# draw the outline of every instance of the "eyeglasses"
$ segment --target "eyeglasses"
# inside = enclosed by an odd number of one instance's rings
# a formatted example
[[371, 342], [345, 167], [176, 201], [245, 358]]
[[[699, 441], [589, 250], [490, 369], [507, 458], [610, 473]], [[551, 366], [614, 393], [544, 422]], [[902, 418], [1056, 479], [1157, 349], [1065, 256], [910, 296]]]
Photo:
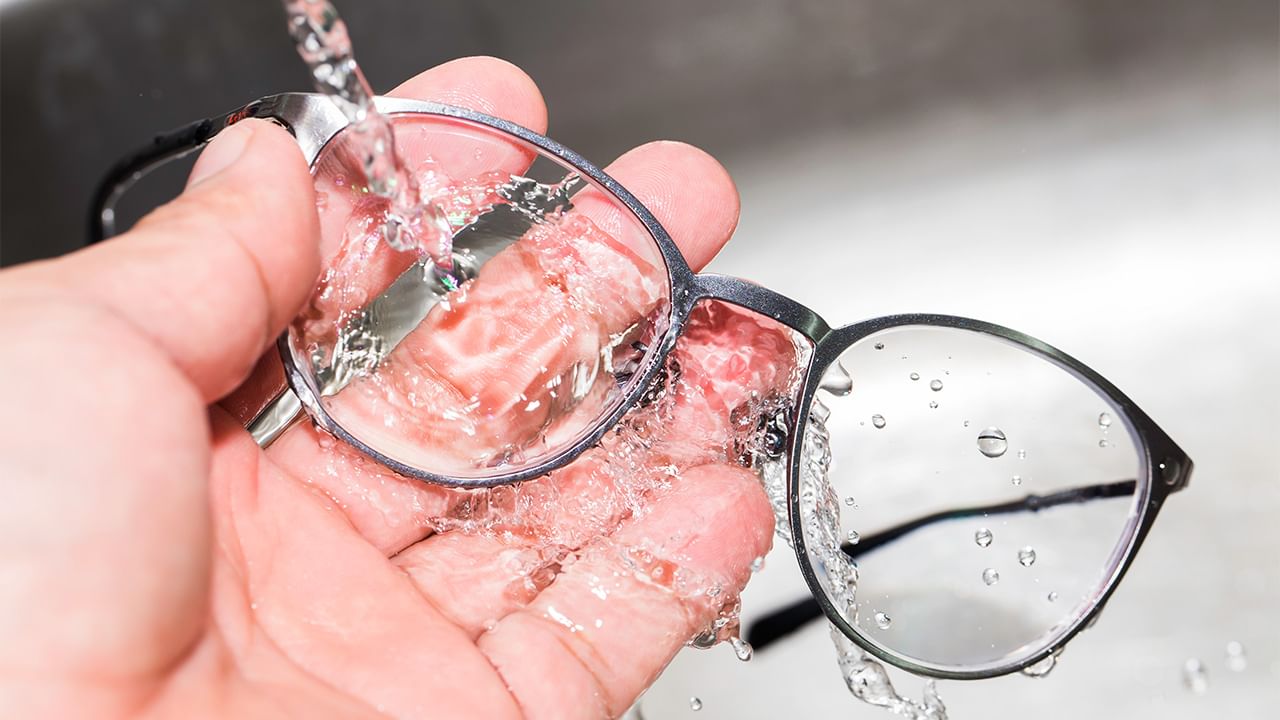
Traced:
[[523, 127], [473, 111], [428, 102], [377, 98], [426, 192], [447, 212], [455, 233], [452, 271], [378, 242], [379, 199], [366, 193], [348, 122], [324, 97], [283, 93], [163, 136], [114, 167], [95, 198], [91, 234], [97, 239], [114, 233], [114, 205], [136, 180], [158, 165], [197, 149], [228, 125], [248, 117], [274, 120], [294, 134], [314, 172], [327, 270], [307, 307], [277, 342], [289, 385], [249, 426], [263, 446], [304, 415], [326, 432], [402, 475], [448, 486], [482, 489], [527, 480], [562, 467], [599, 442], [629, 410], [647, 403], [670, 370], [667, 360], [699, 302], [732, 304], [788, 329], [795, 339], [797, 379], [758, 421], [770, 440], [752, 458], [776, 507], [785, 507], [789, 523], [779, 530], [791, 543], [813, 597], [749, 630], [761, 647], [821, 614], [871, 655], [914, 673], [952, 679], [987, 678], [1026, 669], [1054, 655], [1098, 614], [1124, 574], [1168, 495], [1187, 486], [1193, 463], [1164, 432], [1113, 385], [1068, 355], [1029, 336], [986, 322], [933, 314], [894, 315], [832, 328], [815, 311], [765, 288], [733, 277], [694, 273], [653, 215], [627, 190], [574, 152]]

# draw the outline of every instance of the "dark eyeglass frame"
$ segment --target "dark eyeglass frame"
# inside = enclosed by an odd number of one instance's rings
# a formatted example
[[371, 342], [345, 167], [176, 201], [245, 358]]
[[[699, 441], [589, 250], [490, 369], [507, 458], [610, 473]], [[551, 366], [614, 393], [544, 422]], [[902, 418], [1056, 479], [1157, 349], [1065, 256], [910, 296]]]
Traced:
[[[748, 281], [719, 274], [694, 274], [672, 240], [646, 207], [618, 183], [572, 150], [518, 125], [468, 109], [424, 101], [379, 97], [375, 104], [382, 114], [436, 116], [488, 127], [527, 143], [593, 181], [629, 210], [651, 235], [666, 265], [671, 292], [667, 331], [630, 381], [618, 406], [575, 442], [541, 462], [512, 472], [476, 479], [449, 477], [406, 465], [371, 448], [336, 423], [319, 402], [320, 393], [294, 357], [286, 332], [277, 343], [290, 386], [249, 425], [259, 444], [265, 446], [302, 415], [303, 407], [318, 426], [398, 473], [438, 484], [462, 487], [493, 487], [538, 477], [567, 464], [599, 441], [645, 394], [679, 338], [694, 307], [703, 300], [722, 300], [768, 317], [805, 336], [813, 345], [801, 391], [789, 419], [788, 495], [791, 536], [804, 578], [824, 615], [850, 639], [877, 658], [916, 674], [949, 679], [982, 679], [1020, 671], [1054, 655], [1094, 619], [1125, 574], [1168, 495], [1187, 486], [1193, 462], [1146, 414], [1108, 381], [1072, 357], [1030, 336], [983, 321], [936, 314], [905, 314], [876, 318], [833, 329], [820, 315], [796, 301]], [[876, 332], [907, 326], [934, 326], [980, 333], [1004, 340], [1060, 367], [1094, 389], [1124, 415], [1135, 436], [1147, 477], [1136, 479], [1140, 512], [1121, 559], [1086, 611], [1036, 653], [1008, 663], [965, 669], [927, 665], [889, 652], [869, 640], [832, 605], [809, 560], [801, 514], [799, 476], [804, 432], [821, 378], [847, 348]], [[152, 144], [123, 159], [110, 170], [95, 194], [90, 221], [90, 242], [114, 235], [114, 203], [143, 175], [162, 164], [198, 150], [224, 128], [249, 117], [274, 121], [293, 133], [312, 168], [327, 145], [349, 124], [346, 118], [324, 95], [288, 93], [262, 98], [232, 112], [198, 122], [156, 137]]]

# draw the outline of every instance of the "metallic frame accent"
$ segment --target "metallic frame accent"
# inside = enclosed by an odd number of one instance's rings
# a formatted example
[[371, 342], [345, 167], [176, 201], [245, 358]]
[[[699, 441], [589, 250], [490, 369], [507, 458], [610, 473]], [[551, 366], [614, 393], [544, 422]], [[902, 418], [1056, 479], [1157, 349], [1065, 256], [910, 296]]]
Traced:
[[[563, 162], [604, 188], [633, 213], [655, 239], [666, 265], [671, 291], [668, 328], [659, 347], [650, 354], [618, 404], [596, 428], [545, 461], [524, 470], [480, 478], [454, 478], [409, 467], [370, 448], [333, 421], [320, 404], [318, 391], [301, 371], [289, 345], [287, 330], [277, 342], [290, 386], [248, 425], [256, 440], [264, 447], [306, 412], [319, 427], [354, 446], [369, 457], [406, 476], [455, 487], [490, 487], [531, 479], [563, 466], [594, 445], [641, 398], [679, 337], [696, 303], [711, 299], [727, 302], [766, 316], [804, 335], [815, 345], [790, 427], [789, 516], [796, 557], [808, 586], [830, 621], [864, 650], [886, 662], [913, 673], [947, 679], [983, 679], [1019, 671], [1060, 652], [1063, 646], [1093, 621], [1126, 572], [1167, 496], [1188, 485], [1193, 462], [1153, 421], [1107, 380], [1070, 356], [1027, 335], [985, 322], [943, 315], [909, 314], [876, 318], [833, 329], [820, 315], [802, 304], [749, 281], [717, 274], [694, 274], [667, 233], [649, 211], [621, 185], [573, 151], [544, 136], [510, 122], [467, 109], [430, 102], [378, 97], [375, 105], [382, 113], [435, 115], [484, 126], [512, 136]], [[1124, 414], [1142, 447], [1147, 487], [1137, 501], [1140, 510], [1127, 529], [1123, 556], [1087, 611], [1034, 654], [1013, 662], [962, 670], [918, 663], [885, 650], [852, 627], [830, 603], [808, 559], [799, 508], [799, 474], [805, 425], [822, 375], [849, 346], [881, 330], [911, 325], [939, 326], [987, 334], [1014, 343], [1061, 367], [1092, 387]], [[125, 158], [110, 170], [95, 195], [90, 222], [90, 243], [114, 235], [114, 203], [139, 179], [156, 166], [198, 150], [223, 129], [245, 118], [267, 119], [282, 125], [294, 135], [312, 167], [324, 149], [349, 123], [324, 95], [288, 93], [263, 98], [234, 111], [157, 136], [151, 145]]]

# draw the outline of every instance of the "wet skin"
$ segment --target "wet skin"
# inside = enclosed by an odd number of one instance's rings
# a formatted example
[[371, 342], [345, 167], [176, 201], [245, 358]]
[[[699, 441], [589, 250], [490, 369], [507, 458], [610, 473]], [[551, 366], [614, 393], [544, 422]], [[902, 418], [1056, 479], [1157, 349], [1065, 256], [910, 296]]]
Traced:
[[[755, 365], [737, 350], [745, 339], [783, 353], [783, 336], [724, 308], [701, 310], [680, 350], [690, 394], [677, 398], [678, 432], [657, 430], [652, 469], [670, 481], [646, 484], [641, 504], [614, 502], [620, 484], [644, 479], [599, 472], [607, 447], [525, 490], [553, 489], [592, 511], [523, 519], [502, 535], [436, 531], [434, 520], [456, 509], [459, 495], [395, 476], [299, 424], [263, 453], [241, 427], [280, 382], [270, 344], [307, 300], [319, 276], [322, 258], [313, 184], [295, 142], [279, 128], [250, 120], [222, 134], [201, 156], [185, 194], [118, 239], [64, 258], [0, 273], [0, 329], [8, 343], [0, 359], [0, 570], [0, 716], [466, 717], [594, 718], [620, 714], [719, 607], [621, 572], [606, 560], [612, 548], [640, 545], [652, 549], [653, 563], [683, 568], [736, 594], [749, 576], [750, 562], [769, 548], [773, 515], [754, 475], [725, 459], [723, 418], [749, 394], [777, 388], [778, 367]], [[737, 192], [719, 164], [693, 147], [654, 142], [631, 151], [605, 169], [654, 211], [696, 270], [726, 243], [737, 220]], [[429, 70], [392, 93], [471, 107], [544, 132], [547, 112], [532, 80], [506, 62], [474, 57]], [[573, 566], [514, 572], [506, 561], [549, 539], [585, 552]]]

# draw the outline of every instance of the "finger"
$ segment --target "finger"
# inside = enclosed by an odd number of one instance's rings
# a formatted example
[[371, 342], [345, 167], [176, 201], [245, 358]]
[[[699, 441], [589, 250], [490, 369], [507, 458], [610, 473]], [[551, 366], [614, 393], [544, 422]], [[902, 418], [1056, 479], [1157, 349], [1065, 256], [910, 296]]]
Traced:
[[318, 266], [316, 216], [310, 175], [296, 143], [286, 131], [267, 122], [252, 120], [235, 124], [215, 137], [195, 166], [196, 180], [180, 197], [150, 214], [125, 235], [60, 259], [32, 266], [24, 272], [28, 281], [109, 308], [160, 347], [209, 402], [223, 396], [243, 380], [265, 348], [295, 314], [315, 282]]
[[[773, 517], [756, 477], [743, 468], [712, 465], [688, 471], [686, 481], [655, 503], [644, 517], [633, 520], [570, 567], [528, 607], [506, 617], [477, 641], [529, 718], [616, 717], [648, 686], [690, 637], [710, 625], [727, 601], [731, 605], [749, 576], [750, 563], [769, 549]], [[540, 657], [542, 662], [530, 663], [528, 657]]]
[[[623, 421], [621, 432], [607, 434], [600, 447], [588, 451], [573, 464], [544, 478], [490, 492], [454, 531], [436, 534], [404, 550], [394, 558], [438, 609], [474, 636], [525, 604], [560, 571], [561, 559], [594, 538], [611, 535], [622, 520], [643, 509], [670, 485], [687, 482], [680, 474], [697, 465], [734, 459], [759, 441], [760, 419], [785, 399], [797, 371], [796, 354], [787, 333], [779, 326], [722, 303], [705, 303], [696, 309], [672, 357], [663, 397], [645, 407], [632, 410]], [[455, 593], [445, 579], [459, 567], [469, 567], [465, 594]], [[491, 563], [476, 563], [482, 557], [501, 558]]]

